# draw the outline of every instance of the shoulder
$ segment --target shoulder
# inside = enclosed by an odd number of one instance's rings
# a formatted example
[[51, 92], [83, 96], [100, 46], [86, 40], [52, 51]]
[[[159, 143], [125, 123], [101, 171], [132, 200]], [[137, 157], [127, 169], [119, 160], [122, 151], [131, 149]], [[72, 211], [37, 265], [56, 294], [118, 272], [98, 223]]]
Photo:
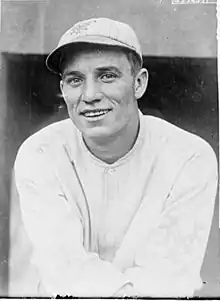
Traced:
[[177, 164], [182, 165], [187, 163], [185, 162], [200, 162], [200, 166], [204, 168], [205, 167], [208, 169], [217, 170], [217, 161], [215, 153], [211, 146], [205, 140], [198, 136], [180, 128], [162, 119], [156, 117], [150, 116], [143, 116], [143, 123], [146, 127], [147, 131], [150, 135], [150, 139], [153, 144], [157, 145], [158, 151], [161, 157], [166, 160], [170, 159], [169, 161], [171, 166]]
[[35, 151], [39, 151], [45, 147], [52, 147], [66, 140], [65, 138], [69, 135], [73, 134], [74, 130], [74, 126], [69, 118], [61, 121], [53, 123], [43, 128], [27, 138], [22, 144], [19, 149], [18, 154], [20, 154], [24, 152]]
[[143, 116], [143, 122], [150, 133], [152, 139], [158, 140], [162, 140], [168, 143], [171, 147], [175, 145], [175, 147], [183, 150], [187, 152], [203, 152], [208, 153], [214, 155], [214, 151], [207, 141], [195, 134], [189, 132], [169, 122], [157, 117], [151, 116]]
[[75, 127], [70, 119], [64, 119], [66, 120], [59, 121], [47, 126], [40, 130], [35, 133], [29, 137], [23, 142], [18, 151], [15, 161], [15, 168], [23, 168], [28, 166], [28, 164], [35, 165], [40, 161], [42, 162], [46, 159], [43, 155], [49, 152], [55, 152], [56, 149], [62, 147], [62, 145], [66, 144], [69, 136], [74, 136], [76, 131]]

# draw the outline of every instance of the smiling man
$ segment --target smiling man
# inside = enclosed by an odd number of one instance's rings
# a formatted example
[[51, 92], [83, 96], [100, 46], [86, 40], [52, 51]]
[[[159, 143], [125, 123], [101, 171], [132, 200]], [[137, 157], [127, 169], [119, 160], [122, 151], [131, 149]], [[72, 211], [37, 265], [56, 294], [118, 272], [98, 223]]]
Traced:
[[9, 281], [10, 295], [53, 296], [58, 294], [85, 297], [136, 296], [172, 297], [183, 296], [192, 296], [202, 285], [200, 272], [205, 252], [212, 220], [217, 184], [217, 164], [213, 150], [205, 141], [159, 118], [142, 115], [138, 108], [137, 100], [145, 93], [148, 80], [148, 72], [142, 65], [142, 57], [140, 45], [134, 31], [126, 24], [105, 18], [99, 18], [79, 22], [63, 35], [57, 47], [48, 56], [46, 63], [50, 70], [60, 75], [60, 87], [67, 106], [70, 118], [50, 125], [27, 139], [20, 148], [15, 162], [14, 185], [12, 192], [12, 209], [10, 273]]
[[[103, 45], [101, 49], [94, 46], [83, 44], [85, 45], [75, 46], [74, 52], [63, 54], [62, 58], [64, 62], [61, 66], [61, 75], [62, 79], [60, 85], [63, 96], [66, 102], [70, 118], [78, 129], [82, 132], [85, 143], [92, 153], [102, 160], [108, 163], [113, 163], [126, 154], [132, 147], [137, 138], [139, 126], [139, 115], [136, 99], [140, 98], [145, 91], [147, 83], [147, 69], [141, 68], [141, 64], [130, 50], [130, 56], [134, 61], [130, 63], [125, 50], [116, 48], [112, 46], [107, 47]], [[134, 70], [135, 60], [138, 67]]]

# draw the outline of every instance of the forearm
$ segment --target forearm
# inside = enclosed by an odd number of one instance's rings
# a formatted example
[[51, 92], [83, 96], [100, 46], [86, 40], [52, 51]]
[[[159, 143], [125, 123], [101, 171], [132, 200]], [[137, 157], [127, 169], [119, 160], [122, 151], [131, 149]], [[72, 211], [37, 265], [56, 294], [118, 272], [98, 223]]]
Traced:
[[119, 271], [114, 268], [111, 263], [102, 261], [96, 256], [88, 256], [88, 257], [82, 261], [74, 264], [74, 262], [67, 265], [59, 266], [52, 266], [43, 268], [41, 263], [40, 269], [42, 284], [49, 295], [55, 296], [58, 294], [63, 296], [65, 295], [69, 295], [77, 297], [111, 297], [124, 286], [128, 283], [126, 276]]
[[157, 273], [146, 268], [135, 267], [128, 269], [125, 273], [126, 277], [129, 278], [133, 285], [133, 290], [134, 294], [140, 297], [192, 297], [195, 291], [202, 287], [202, 283], [201, 279], [199, 275], [190, 275], [190, 273], [183, 275], [175, 275], [171, 276], [158, 270]]
[[[32, 284], [32, 279], [28, 279], [28, 287], [34, 287], [27, 292], [30, 295], [36, 296], [37, 287], [39, 283], [39, 295], [52, 296], [60, 295], [85, 296], [101, 296], [106, 297], [113, 296], [127, 281], [124, 275], [110, 263], [101, 260], [97, 255], [86, 252], [83, 246], [83, 235], [81, 222], [77, 215], [77, 211], [73, 207], [69, 208], [68, 203], [61, 199], [53, 198], [53, 211], [46, 208], [42, 211], [35, 205], [38, 201], [34, 195], [30, 195], [25, 204], [28, 204], [30, 198], [32, 201], [30, 210], [28, 205], [22, 217], [19, 210], [19, 201], [16, 193], [11, 203], [13, 208], [16, 209], [11, 217], [14, 222], [11, 232], [11, 261], [15, 268], [9, 270], [21, 275], [25, 274], [24, 266], [32, 268], [37, 271], [38, 277]], [[22, 295], [22, 291], [26, 284], [15, 287], [13, 294], [18, 295]], [[28, 247], [31, 252], [27, 258], [25, 254]], [[56, 204], [60, 204], [62, 202], [65, 204], [61, 207], [55, 208]], [[31, 210], [35, 206], [36, 210]]]
[[[85, 254], [81, 250], [77, 251], [72, 249], [71, 255], [63, 252], [57, 252], [55, 246], [53, 249], [45, 247], [45, 249], [35, 248], [30, 242], [26, 236], [20, 235], [20, 231], [16, 231], [16, 236], [23, 239], [18, 241], [14, 236], [11, 242], [10, 271], [10, 296], [23, 296], [27, 294], [30, 296], [45, 296], [53, 297], [57, 295], [63, 296], [68, 295], [82, 297], [111, 297], [118, 291], [128, 283], [126, 276], [116, 269], [111, 263], [100, 260], [98, 256], [94, 254]], [[28, 255], [27, 248], [29, 249]]]

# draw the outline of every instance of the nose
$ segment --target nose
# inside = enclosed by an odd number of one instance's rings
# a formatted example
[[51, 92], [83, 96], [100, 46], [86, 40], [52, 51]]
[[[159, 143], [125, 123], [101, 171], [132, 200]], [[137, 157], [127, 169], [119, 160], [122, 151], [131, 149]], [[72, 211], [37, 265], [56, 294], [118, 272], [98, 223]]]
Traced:
[[98, 86], [98, 82], [97, 84], [94, 80], [91, 79], [86, 81], [83, 87], [82, 96], [81, 100], [82, 99], [85, 103], [91, 103], [95, 102], [100, 101], [101, 98]]

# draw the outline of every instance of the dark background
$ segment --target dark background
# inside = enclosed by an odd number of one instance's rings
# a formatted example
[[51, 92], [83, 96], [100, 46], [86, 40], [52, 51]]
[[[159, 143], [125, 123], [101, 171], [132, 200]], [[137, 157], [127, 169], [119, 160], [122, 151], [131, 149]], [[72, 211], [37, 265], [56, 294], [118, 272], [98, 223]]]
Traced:
[[[2, 63], [2, 71], [0, 75], [0, 96], [5, 104], [4, 125], [1, 129], [4, 142], [4, 147], [1, 151], [2, 168], [1, 173], [1, 178], [0, 227], [0, 291], [3, 295], [7, 293], [7, 258], [9, 249], [8, 242], [8, 216], [10, 200], [10, 176], [17, 150], [23, 141], [30, 135], [48, 124], [67, 117], [66, 109], [59, 90], [59, 78], [48, 71], [45, 66], [45, 55], [27, 55], [2, 53], [1, 57]], [[144, 96], [139, 102], [139, 106], [143, 113], [157, 116], [200, 136], [210, 143], [218, 158], [218, 95], [217, 72], [217, 58], [161, 57], [144, 56], [144, 66], [149, 70], [149, 86]], [[220, 296], [220, 284], [220, 276], [218, 216], [217, 202], [211, 233], [201, 274], [203, 279], [206, 284], [202, 290], [196, 293], [200, 296]]]

